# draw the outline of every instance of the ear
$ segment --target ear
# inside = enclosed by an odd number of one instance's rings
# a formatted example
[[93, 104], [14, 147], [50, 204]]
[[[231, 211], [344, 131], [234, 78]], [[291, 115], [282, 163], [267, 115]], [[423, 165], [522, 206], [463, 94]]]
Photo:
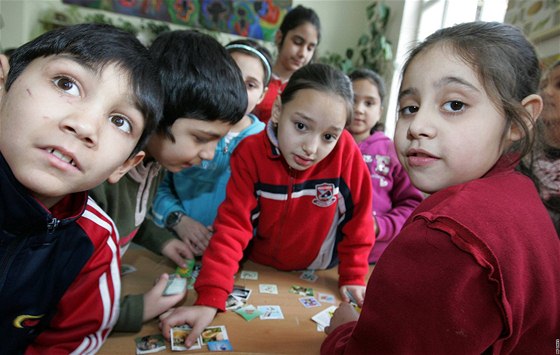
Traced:
[[[531, 94], [523, 99], [521, 103], [527, 112], [528, 112], [529, 116], [525, 116], [526, 123], [528, 127], [533, 128], [533, 127], [538, 119], [541, 112], [543, 108], [543, 101], [540, 95], [535, 94]], [[512, 125], [511, 129], [510, 127], [509, 137], [512, 141], [516, 141], [523, 138], [523, 133], [517, 125]]]
[[261, 94], [257, 102], [258, 105], [264, 98], [265, 97], [268, 90], [268, 87], [266, 87]]
[[282, 39], [283, 35], [281, 31], [282, 30], [277, 30], [275, 34], [275, 40], [274, 40], [276, 45], [279, 46]]
[[273, 105], [270, 119], [273, 123], [278, 124], [278, 121], [280, 117], [282, 110], [282, 105], [280, 96], [277, 96], [275, 100]]
[[144, 158], [146, 154], [144, 151], [141, 151], [134, 156], [128, 159], [110, 175], [107, 181], [112, 184], [116, 183], [129, 171], [141, 162]]
[[8, 57], [2, 54], [1, 56], [0, 54], [0, 90], [4, 90], [5, 81], [6, 81], [9, 70], [9, 62]]

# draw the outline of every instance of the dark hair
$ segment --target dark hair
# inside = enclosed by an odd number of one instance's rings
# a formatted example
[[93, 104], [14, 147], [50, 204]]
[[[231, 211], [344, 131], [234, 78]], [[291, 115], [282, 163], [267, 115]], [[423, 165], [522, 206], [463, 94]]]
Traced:
[[9, 90], [11, 86], [31, 62], [37, 58], [63, 54], [69, 55], [78, 62], [97, 71], [102, 71], [105, 66], [114, 64], [127, 72], [134, 94], [135, 103], [144, 117], [144, 130], [137, 144], [132, 153], [131, 157], [142, 149], [161, 118], [163, 97], [156, 69], [146, 48], [131, 34], [110, 25], [100, 24], [78, 24], [52, 30], [17, 48], [10, 57], [10, 69], [6, 81], [6, 90]]
[[[252, 56], [259, 59], [263, 67], [265, 77], [263, 79], [264, 88], [266, 88], [270, 81], [272, 73], [272, 69], [271, 65], [272, 61], [272, 57], [270, 53], [266, 48], [262, 46], [257, 42], [253, 40], [249, 39], [242, 39], [238, 40], [235, 40], [228, 43], [225, 48], [229, 53], [236, 52], [241, 52]], [[262, 57], [252, 51], [252, 49], [260, 53]], [[250, 48], [242, 48], [244, 46]]]
[[411, 52], [403, 68], [402, 75], [404, 76], [412, 60], [419, 54], [436, 45], [444, 46], [451, 49], [468, 65], [477, 73], [486, 91], [497, 108], [503, 111], [507, 121], [506, 130], [515, 124], [523, 133], [523, 138], [513, 144], [509, 151], [516, 152], [523, 156], [529, 152], [533, 143], [534, 134], [528, 122], [534, 121], [521, 104], [522, 100], [529, 95], [537, 93], [541, 74], [537, 55], [534, 48], [519, 29], [511, 25], [495, 22], [469, 22], [438, 30], [415, 48]]
[[157, 132], [164, 134], [174, 142], [170, 128], [178, 118], [187, 118], [208, 121], [219, 121], [234, 124], [243, 118], [248, 104], [247, 93], [242, 75], [236, 63], [222, 45], [209, 35], [193, 30], [178, 30], [161, 33], [154, 41], [149, 50], [159, 70], [161, 83], [164, 91], [164, 113]]
[[282, 35], [279, 45], [279, 47], [282, 47], [286, 34], [291, 30], [303, 24], [308, 23], [312, 24], [317, 30], [318, 42], [320, 42], [321, 36], [321, 25], [320, 20], [317, 14], [313, 9], [298, 5], [287, 13], [284, 18], [279, 28]]
[[[386, 91], [384, 79], [376, 72], [372, 70], [365, 68], [358, 68], [348, 75], [352, 82], [363, 79], [367, 80], [377, 87], [380, 99], [380, 104], [383, 109], [384, 105], [386, 95]], [[372, 128], [370, 133], [373, 133], [375, 131], [384, 131], [385, 127], [384, 122], [378, 121]]]
[[347, 112], [346, 127], [350, 124], [353, 118], [353, 94], [351, 81], [343, 72], [327, 64], [317, 63], [313, 63], [302, 67], [294, 72], [280, 96], [283, 105], [291, 101], [299, 90], [307, 89], [311, 89], [327, 93], [331, 93], [341, 97], [346, 104], [346, 114]]

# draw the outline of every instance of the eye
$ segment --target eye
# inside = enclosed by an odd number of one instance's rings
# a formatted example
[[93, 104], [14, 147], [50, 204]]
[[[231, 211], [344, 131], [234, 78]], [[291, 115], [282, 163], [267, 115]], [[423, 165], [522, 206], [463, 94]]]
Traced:
[[376, 104], [372, 101], [365, 101], [365, 106], [367, 107], [371, 107], [375, 105]]
[[406, 106], [399, 110], [400, 116], [404, 116], [411, 115], [415, 113], [419, 110], [419, 107], [417, 106]]
[[450, 112], [457, 112], [464, 111], [464, 110], [466, 106], [463, 102], [459, 101], [449, 101], [445, 103], [444, 102], [443, 109]]
[[75, 96], [79, 96], [80, 95], [80, 91], [78, 86], [75, 81], [70, 78], [66, 77], [58, 77], [53, 79], [53, 83], [60, 89], [71, 95]]
[[194, 141], [199, 144], [205, 144], [209, 142], [210, 140], [208, 138], [196, 135], [193, 135]]
[[132, 131], [132, 125], [128, 119], [122, 116], [118, 115], [115, 115], [110, 117], [110, 121], [119, 129], [126, 133], [131, 133]]
[[298, 131], [304, 131], [306, 129], [306, 125], [304, 123], [300, 122], [295, 122], [295, 126]]
[[323, 136], [323, 139], [328, 142], [334, 142], [338, 139], [337, 138], [335, 135], [328, 133]]

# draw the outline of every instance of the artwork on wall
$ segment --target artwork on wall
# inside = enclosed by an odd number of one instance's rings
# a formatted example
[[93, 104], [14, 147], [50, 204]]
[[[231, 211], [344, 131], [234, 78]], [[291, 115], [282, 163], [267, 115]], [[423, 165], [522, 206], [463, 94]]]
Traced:
[[180, 25], [203, 28], [209, 30], [218, 31], [273, 42], [275, 33], [285, 15], [291, 8], [292, 0], [63, 0], [63, 3], [104, 10], [134, 16], [169, 22]]
[[538, 42], [543, 40], [560, 34], [560, 0], [509, 0], [508, 7], [506, 14], [505, 22], [515, 25], [522, 29], [525, 34], [534, 42]]

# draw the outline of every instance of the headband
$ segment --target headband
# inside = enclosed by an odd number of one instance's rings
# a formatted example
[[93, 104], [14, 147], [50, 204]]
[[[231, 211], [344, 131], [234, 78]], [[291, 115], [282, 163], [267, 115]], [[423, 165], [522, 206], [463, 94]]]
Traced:
[[266, 70], [265, 81], [265, 86], [267, 86], [270, 80], [271, 76], [271, 68], [269, 63], [265, 56], [259, 51], [256, 49], [250, 46], [243, 44], [230, 44], [232, 45], [227, 45], [225, 48], [226, 50], [239, 49], [249, 52], [257, 56], [263, 63]]

